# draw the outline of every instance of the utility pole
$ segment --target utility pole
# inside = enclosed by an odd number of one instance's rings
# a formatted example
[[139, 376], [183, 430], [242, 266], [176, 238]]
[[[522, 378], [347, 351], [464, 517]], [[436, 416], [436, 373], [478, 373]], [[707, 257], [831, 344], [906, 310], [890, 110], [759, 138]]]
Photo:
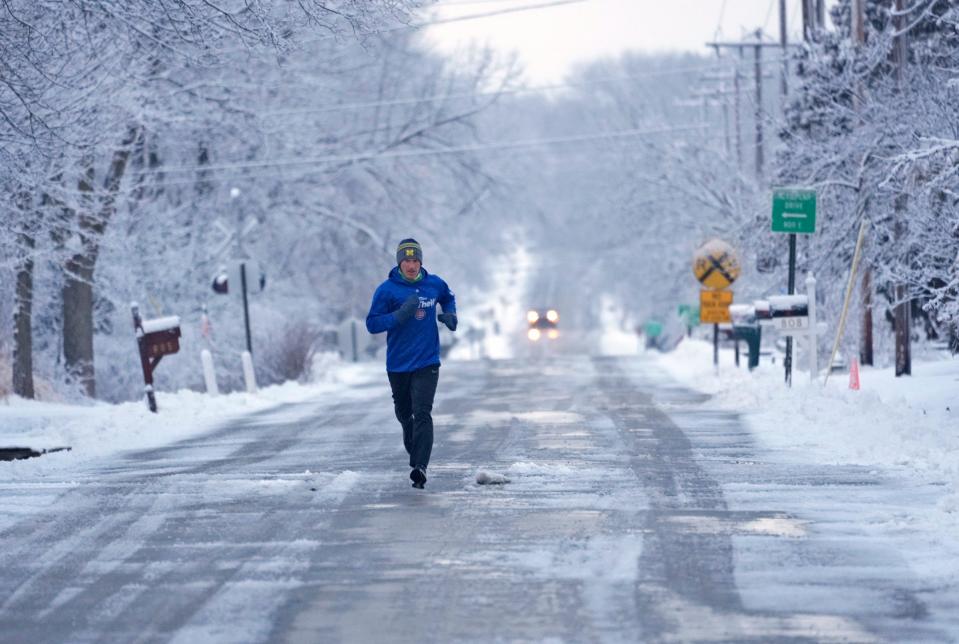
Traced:
[[[734, 90], [735, 94], [734, 103], [735, 142], [738, 172], [742, 173], [743, 160], [742, 155], [742, 144], [741, 123], [740, 70], [739, 66], [742, 56], [742, 51], [740, 47], [740, 61], [736, 61], [734, 73]], [[716, 49], [718, 54], [719, 49], [718, 46]]]
[[789, 70], [787, 52], [788, 44], [787, 15], [786, 0], [779, 0], [779, 15], [780, 37], [780, 42], [782, 46], [782, 53], [783, 59], [782, 63], [781, 92], [784, 99], [788, 94], [788, 74]]
[[[728, 101], [722, 100], [724, 128], [725, 154], [728, 158], [731, 154], [730, 122]], [[726, 88], [725, 81], [720, 81], [720, 93], [724, 95], [726, 92]], [[720, 56], [720, 52], [718, 48], [715, 48], [715, 52], [718, 59]]]
[[[788, 238], [788, 266], [787, 293], [791, 295], [795, 294], [795, 272], [797, 253], [797, 237], [796, 233], [789, 233]], [[802, 4], [803, 30], [803, 39], [807, 42], [812, 40], [814, 32], [817, 28], [813, 0], [801, 0]], [[791, 386], [793, 354], [793, 337], [787, 335], [784, 362], [786, 384]], [[786, 23], [786, 13], [785, 2], [780, 1], [780, 27], [781, 45], [785, 56], [788, 45]], [[815, 358], [818, 347], [815, 340], [815, 334], [811, 334], [809, 350]], [[784, 102], [787, 88], [784, 78], [783, 86]], [[815, 306], [815, 302], [810, 302], [810, 307]], [[784, 64], [784, 73], [788, 70]]]
[[[907, 286], [900, 282], [895, 285], [894, 296], [896, 303], [894, 314], [895, 338], [895, 376], [911, 375], [911, 301], [908, 297]], [[903, 91], [904, 68], [906, 63], [907, 49], [903, 0], [895, 0], [894, 26], [897, 35], [893, 51], [893, 57], [896, 64], [896, 82], [899, 92]], [[900, 249], [907, 230], [907, 212], [908, 194], [903, 192], [896, 196], [894, 212], [896, 219], [894, 231], [896, 247]]]
[[[753, 42], [709, 42], [705, 44], [719, 51], [720, 48], [734, 48], [738, 51], [742, 60], [745, 48], [752, 47], [754, 51], [755, 83], [755, 167], [757, 178], [762, 179], [764, 160], [764, 151], [763, 146], [764, 138], [762, 114], [763, 110], [762, 101], [762, 50], [770, 47], [779, 49], [783, 47], [781, 43], [762, 42], [760, 39], [761, 31], [756, 31], [757, 40]], [[738, 67], [734, 80], [737, 146], [740, 134], [739, 117], [739, 100], [740, 80]], [[741, 162], [741, 156], [737, 148], [737, 155]]]
[[[755, 126], [756, 130], [755, 137], [755, 161], [757, 178], [762, 179], [763, 173], [764, 158], [763, 143], [763, 131], [762, 114], [763, 110], [762, 101], [762, 58], [761, 60], [762, 47], [758, 44], [754, 46], [755, 68]], [[757, 42], [761, 33], [757, 32]]]
[[[733, 146], [730, 128], [730, 117], [729, 112], [730, 102], [727, 97], [732, 96], [734, 109], [738, 118], [738, 111], [740, 98], [738, 85], [740, 76], [737, 68], [733, 74], [704, 74], [700, 79], [705, 82], [714, 82], [719, 84], [718, 89], [697, 91], [691, 94], [698, 100], [705, 97], [714, 101], [709, 104], [722, 107], [723, 113], [725, 144], [725, 151], [727, 155], [731, 155]], [[741, 170], [742, 154], [741, 145], [738, 140], [740, 133], [740, 126], [739, 119], [735, 117], [735, 134], [737, 138], [736, 155]], [[733, 81], [734, 89], [727, 89], [726, 82]], [[764, 74], [763, 79], [773, 79], [773, 74]], [[696, 101], [695, 105], [702, 105]]]

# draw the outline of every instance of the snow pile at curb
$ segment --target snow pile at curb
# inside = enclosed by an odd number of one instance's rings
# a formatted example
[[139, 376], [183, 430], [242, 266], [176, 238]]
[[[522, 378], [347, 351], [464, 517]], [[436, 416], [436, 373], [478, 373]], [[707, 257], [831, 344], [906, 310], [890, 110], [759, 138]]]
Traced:
[[[766, 447], [790, 452], [793, 458], [818, 462], [904, 467], [947, 482], [953, 495], [959, 490], [959, 415], [959, 359], [946, 359], [935, 362], [914, 362], [913, 377], [895, 378], [891, 369], [862, 369], [862, 390], [849, 390], [847, 374], [833, 374], [825, 387], [820, 383], [810, 383], [808, 373], [801, 371], [794, 373], [792, 389], [784, 386], [782, 366], [764, 365], [752, 372], [734, 367], [731, 352], [720, 355], [720, 374], [715, 373], [712, 364], [712, 346], [708, 342], [686, 339], [673, 353], [657, 356], [657, 363], [672, 376], [686, 385], [714, 396], [709, 405], [743, 413], [758, 441]], [[959, 497], [953, 496], [951, 501], [945, 498], [940, 506], [944, 511], [956, 511]]]
[[[68, 445], [73, 450], [21, 461], [0, 462], [0, 481], [13, 480], [27, 473], [74, 466], [91, 458], [99, 459], [121, 451], [156, 448], [199, 435], [229, 421], [282, 405], [312, 403], [331, 404], [346, 397], [362, 397], [370, 394], [360, 385], [382, 376], [379, 365], [364, 364], [354, 365], [341, 364], [327, 374], [323, 382], [308, 384], [290, 382], [261, 389], [255, 394], [240, 392], [217, 396], [186, 390], [173, 393], [157, 392], [159, 413], [150, 413], [143, 401], [112, 404], [97, 402], [87, 405], [75, 405], [40, 402], [11, 397], [0, 401], [0, 447], [28, 447], [40, 450]], [[294, 410], [290, 413], [307, 413], [312, 410]]]

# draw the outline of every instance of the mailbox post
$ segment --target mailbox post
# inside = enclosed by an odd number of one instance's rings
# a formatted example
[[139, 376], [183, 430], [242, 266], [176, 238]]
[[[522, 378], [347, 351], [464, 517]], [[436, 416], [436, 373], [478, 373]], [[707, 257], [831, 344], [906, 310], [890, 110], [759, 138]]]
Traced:
[[[796, 336], [804, 336], [808, 339], [810, 355], [809, 359], [810, 379], [814, 381], [818, 376], [818, 336], [826, 326], [817, 320], [816, 293], [816, 280], [811, 272], [806, 279], [806, 295], [770, 296], [768, 300], [754, 302], [757, 318], [760, 324], [773, 327], [789, 338]], [[791, 385], [791, 369], [786, 367], [787, 384]]]
[[180, 320], [178, 316], [172, 316], [150, 320], [142, 320], [138, 306], [134, 301], [131, 305], [134, 326], [144, 378], [146, 397], [150, 411], [156, 413], [157, 409], [153, 384], [153, 373], [163, 356], [177, 353], [179, 349], [179, 338], [181, 337]]
[[757, 310], [756, 305], [734, 304], [729, 307], [734, 333], [736, 337], [745, 341], [748, 349], [748, 367], [750, 371], [759, 366], [761, 339], [761, 328], [757, 316]]

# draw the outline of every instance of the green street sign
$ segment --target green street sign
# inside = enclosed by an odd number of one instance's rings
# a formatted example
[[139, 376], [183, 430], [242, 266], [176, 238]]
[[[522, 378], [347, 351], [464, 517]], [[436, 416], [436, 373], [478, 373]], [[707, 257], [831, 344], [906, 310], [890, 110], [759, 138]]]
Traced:
[[700, 312], [698, 306], [685, 304], [678, 305], [678, 315], [683, 319], [685, 326], [699, 326], [700, 322]]
[[797, 189], [775, 189], [773, 193], [772, 216], [772, 232], [810, 234], [815, 232], [817, 196], [815, 190]]
[[659, 321], [653, 320], [649, 320], [644, 323], [644, 333], [647, 337], [654, 338], [658, 337], [662, 332], [663, 326]]

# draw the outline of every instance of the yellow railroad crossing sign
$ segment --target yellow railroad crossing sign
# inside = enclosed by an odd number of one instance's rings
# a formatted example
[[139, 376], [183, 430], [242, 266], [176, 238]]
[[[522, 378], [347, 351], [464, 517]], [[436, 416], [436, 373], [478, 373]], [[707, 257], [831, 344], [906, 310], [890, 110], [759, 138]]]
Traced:
[[708, 242], [698, 249], [694, 255], [693, 271], [697, 279], [707, 288], [722, 289], [731, 285], [739, 277], [741, 270], [737, 252], [728, 243], [715, 239]]
[[729, 323], [731, 319], [729, 310], [729, 306], [733, 303], [733, 292], [727, 291], [701, 290], [700, 299], [700, 322], [703, 324], [712, 324]]

